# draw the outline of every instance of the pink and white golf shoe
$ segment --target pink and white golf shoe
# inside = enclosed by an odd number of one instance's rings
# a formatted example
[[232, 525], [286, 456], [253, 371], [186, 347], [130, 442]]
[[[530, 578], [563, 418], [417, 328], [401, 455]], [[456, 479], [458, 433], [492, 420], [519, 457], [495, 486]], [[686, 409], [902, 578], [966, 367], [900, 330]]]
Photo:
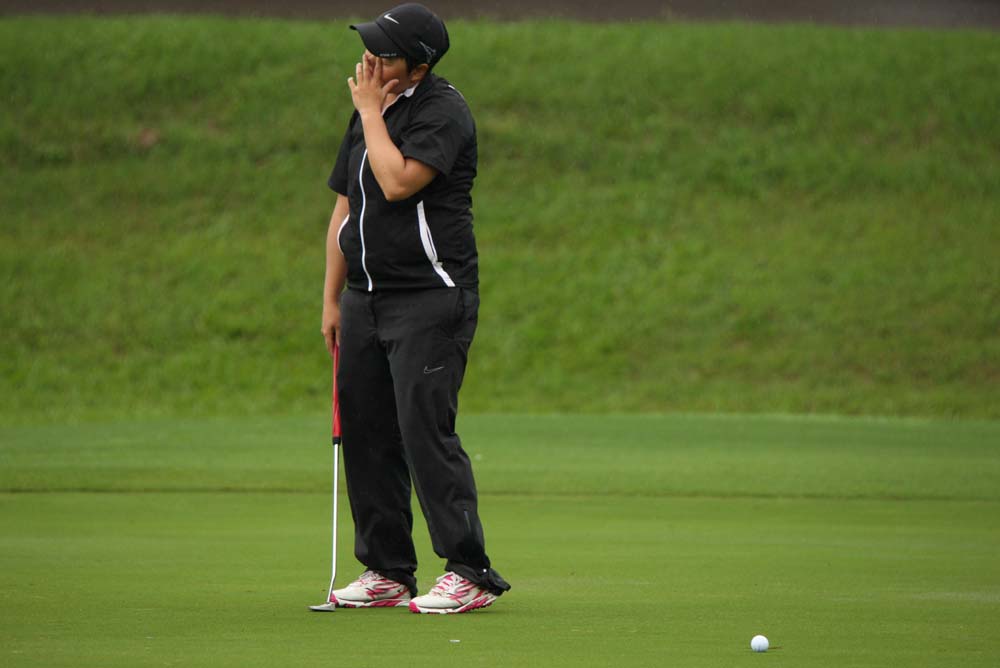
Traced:
[[412, 599], [409, 603], [409, 610], [414, 613], [437, 614], [461, 613], [489, 606], [496, 600], [497, 596], [480, 586], [453, 572], [449, 572], [437, 578], [437, 584], [426, 594]]
[[373, 571], [368, 570], [361, 574], [358, 579], [341, 589], [333, 590], [330, 601], [339, 607], [352, 608], [377, 607], [399, 607], [406, 606], [410, 601], [410, 592], [405, 585], [384, 577]]

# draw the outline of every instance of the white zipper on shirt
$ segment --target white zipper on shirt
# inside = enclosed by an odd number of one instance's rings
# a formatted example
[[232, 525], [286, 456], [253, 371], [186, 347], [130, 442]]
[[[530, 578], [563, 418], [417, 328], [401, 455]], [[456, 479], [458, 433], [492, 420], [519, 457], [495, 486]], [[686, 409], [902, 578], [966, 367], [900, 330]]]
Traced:
[[364, 152], [359, 173], [359, 184], [362, 196], [362, 205], [359, 217], [359, 233], [361, 241], [362, 251], [361, 261], [363, 270], [368, 280], [368, 292], [373, 291], [373, 283], [372, 278], [366, 266], [366, 249], [364, 235], [364, 217], [366, 206], [366, 195], [364, 190], [363, 177], [364, 167], [368, 152], [366, 147]]
[[440, 262], [437, 253], [426, 217], [423, 200], [417, 203], [418, 228], [421, 240], [425, 253], [434, 270], [448, 287], [455, 287], [455, 284]]

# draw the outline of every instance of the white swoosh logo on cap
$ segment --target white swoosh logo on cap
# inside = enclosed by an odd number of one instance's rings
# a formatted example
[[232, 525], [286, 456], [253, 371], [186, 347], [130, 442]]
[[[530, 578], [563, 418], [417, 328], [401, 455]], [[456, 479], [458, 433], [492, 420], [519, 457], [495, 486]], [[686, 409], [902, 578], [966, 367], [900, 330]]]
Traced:
[[382, 17], [397, 24], [397, 26], [401, 24], [388, 13], [387, 13]]

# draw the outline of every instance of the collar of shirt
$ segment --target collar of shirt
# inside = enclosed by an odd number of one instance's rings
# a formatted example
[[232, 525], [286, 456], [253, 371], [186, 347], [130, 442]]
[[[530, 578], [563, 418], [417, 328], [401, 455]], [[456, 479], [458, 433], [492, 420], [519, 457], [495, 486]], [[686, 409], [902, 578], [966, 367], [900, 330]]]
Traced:
[[398, 102], [402, 98], [411, 98], [420, 84], [420, 81], [405, 90], [394, 98], [390, 103], [383, 108], [382, 115], [384, 116], [388, 110]]

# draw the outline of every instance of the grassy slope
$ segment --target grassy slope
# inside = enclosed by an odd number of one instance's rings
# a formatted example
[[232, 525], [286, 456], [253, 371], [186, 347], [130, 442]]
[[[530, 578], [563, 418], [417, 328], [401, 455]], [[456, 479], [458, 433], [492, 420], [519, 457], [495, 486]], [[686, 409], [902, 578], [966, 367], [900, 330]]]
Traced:
[[[465, 92], [479, 120], [482, 170], [475, 194], [485, 307], [463, 401], [475, 411], [615, 411], [708, 410], [1000, 416], [1000, 230], [1000, 88], [1000, 38], [991, 33], [855, 30], [786, 26], [540, 23], [519, 24], [455, 23], [455, 47], [441, 71]], [[326, 395], [326, 364], [317, 331], [323, 236], [331, 200], [323, 184], [350, 105], [343, 81], [356, 57], [357, 39], [341, 24], [158, 18], [95, 19], [0, 20], [0, 160], [9, 176], [0, 182], [0, 302], [3, 306], [0, 417], [7, 420], [48, 417], [313, 411]]]
[[[342, 611], [326, 616], [308, 614], [304, 605], [321, 600], [328, 566], [328, 447], [311, 439], [323, 420], [212, 420], [0, 429], [0, 489], [25, 493], [0, 492], [0, 655], [8, 666], [296, 666], [328, 660], [367, 666], [663, 666], [665, 656], [678, 665], [711, 668], [759, 660], [808, 668], [958, 665], [977, 668], [996, 665], [1000, 640], [995, 622], [1000, 608], [1000, 477], [997, 423], [706, 417], [615, 418], [542, 416], [515, 421], [485, 416], [466, 419], [462, 429], [476, 465], [491, 557], [516, 588], [490, 611], [449, 619], [421, 619], [402, 611]], [[428, 587], [439, 568], [419, 519], [416, 531], [421, 587]], [[342, 503], [341, 578], [354, 575], [349, 511]], [[780, 648], [761, 658], [749, 654], [748, 639], [762, 631]], [[400, 642], [361, 642], [373, 634]]]

